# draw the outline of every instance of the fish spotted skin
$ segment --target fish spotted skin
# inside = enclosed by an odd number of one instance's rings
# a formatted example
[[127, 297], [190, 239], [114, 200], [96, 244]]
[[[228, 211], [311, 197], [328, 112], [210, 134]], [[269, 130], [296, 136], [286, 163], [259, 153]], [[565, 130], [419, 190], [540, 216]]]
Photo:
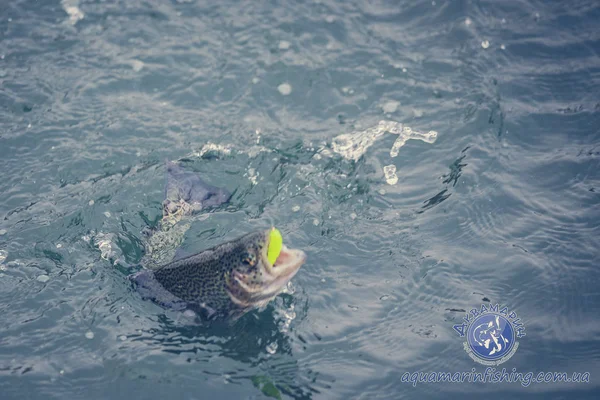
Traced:
[[249, 233], [237, 239], [219, 245], [194, 255], [171, 262], [153, 271], [145, 270], [130, 277], [142, 295], [163, 306], [179, 310], [186, 308], [201, 312], [210, 318], [227, 317], [237, 318], [251, 309], [266, 304], [282, 290], [304, 262], [306, 257], [302, 251], [284, 248], [282, 262], [272, 265], [266, 258], [270, 230]]

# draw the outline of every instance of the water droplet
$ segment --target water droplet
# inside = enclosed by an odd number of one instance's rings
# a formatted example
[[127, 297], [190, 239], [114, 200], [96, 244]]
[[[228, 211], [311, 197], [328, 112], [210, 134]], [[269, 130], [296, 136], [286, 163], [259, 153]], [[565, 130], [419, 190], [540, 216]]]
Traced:
[[0, 250], [0, 264], [4, 262], [4, 261], [7, 257], [8, 256], [8, 252], [4, 250]]
[[50, 280], [50, 277], [48, 275], [42, 274], [43, 275], [39, 275], [36, 279], [38, 281], [44, 283]]
[[501, 50], [505, 50], [506, 48], [504, 44], [501, 44], [500, 48]]
[[60, 370], [59, 373], [60, 375], [64, 375], [65, 371], [64, 370]]
[[324, 279], [323, 277], [321, 280], [322, 283], [325, 283], [326, 281], [325, 277]]
[[482, 48], [486, 49], [488, 48], [490, 44], [488, 40], [485, 40], [481, 42], [481, 44]]
[[266, 346], [266, 351], [270, 354], [275, 354], [277, 350], [278, 346], [277, 342], [273, 342]]
[[406, 73], [407, 72], [407, 68], [402, 68], [402, 72]]
[[89, 206], [93, 206], [95, 203], [95, 202], [93, 199], [89, 201], [88, 204]]
[[296, 205], [297, 206], [293, 206], [292, 209], [293, 212], [296, 212], [300, 210], [300, 206]]
[[292, 88], [290, 84], [286, 83], [283, 83], [278, 86], [278, 90], [281, 94], [285, 96], [290, 94], [292, 92]]
[[85, 333], [85, 337], [90, 340], [94, 338], [94, 333], [91, 331], [89, 331]]
[[85, 15], [78, 7], [78, 2], [68, 1], [64, 1], [64, 0], [61, 2], [64, 10], [69, 16], [69, 22], [73, 25], [75, 25], [79, 20], [83, 19]]
[[393, 185], [397, 183], [398, 182], [398, 178], [396, 174], [396, 166], [392, 164], [392, 165], [385, 166], [384, 165], [383, 170], [387, 184]]

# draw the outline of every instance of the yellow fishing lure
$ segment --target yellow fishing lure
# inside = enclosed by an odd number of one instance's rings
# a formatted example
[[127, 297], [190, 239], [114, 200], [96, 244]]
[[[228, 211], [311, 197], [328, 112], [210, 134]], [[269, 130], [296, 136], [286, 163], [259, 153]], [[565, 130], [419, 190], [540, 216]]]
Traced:
[[283, 241], [282, 236], [279, 230], [273, 227], [270, 233], [269, 245], [267, 255], [269, 262], [273, 265], [276, 261], [280, 254], [283, 245]]

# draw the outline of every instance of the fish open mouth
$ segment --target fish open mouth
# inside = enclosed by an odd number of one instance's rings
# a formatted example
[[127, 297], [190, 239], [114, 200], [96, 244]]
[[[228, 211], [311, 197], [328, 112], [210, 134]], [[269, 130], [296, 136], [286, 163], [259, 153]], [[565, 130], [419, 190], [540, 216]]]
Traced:
[[280, 253], [274, 264], [272, 264], [271, 268], [273, 272], [277, 275], [284, 273], [287, 271], [297, 271], [300, 267], [306, 260], [306, 255], [303, 251], [296, 249], [289, 249], [286, 245], [282, 245], [282, 248]]
[[266, 269], [268, 274], [275, 278], [276, 283], [281, 283], [285, 281], [290, 280], [304, 263], [306, 260], [306, 255], [302, 250], [289, 248], [285, 244], [281, 243], [281, 249], [275, 261], [271, 264], [266, 253], [268, 248], [271, 246], [271, 230], [266, 231], [267, 244], [263, 260], [267, 264]]

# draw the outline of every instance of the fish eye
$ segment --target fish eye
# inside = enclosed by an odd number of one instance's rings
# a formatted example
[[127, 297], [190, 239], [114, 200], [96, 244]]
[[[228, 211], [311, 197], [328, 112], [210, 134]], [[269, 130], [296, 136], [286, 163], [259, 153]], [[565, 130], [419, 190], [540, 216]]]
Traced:
[[251, 253], [245, 253], [242, 257], [242, 262], [248, 265], [253, 267], [256, 263], [256, 258], [255, 254]]

